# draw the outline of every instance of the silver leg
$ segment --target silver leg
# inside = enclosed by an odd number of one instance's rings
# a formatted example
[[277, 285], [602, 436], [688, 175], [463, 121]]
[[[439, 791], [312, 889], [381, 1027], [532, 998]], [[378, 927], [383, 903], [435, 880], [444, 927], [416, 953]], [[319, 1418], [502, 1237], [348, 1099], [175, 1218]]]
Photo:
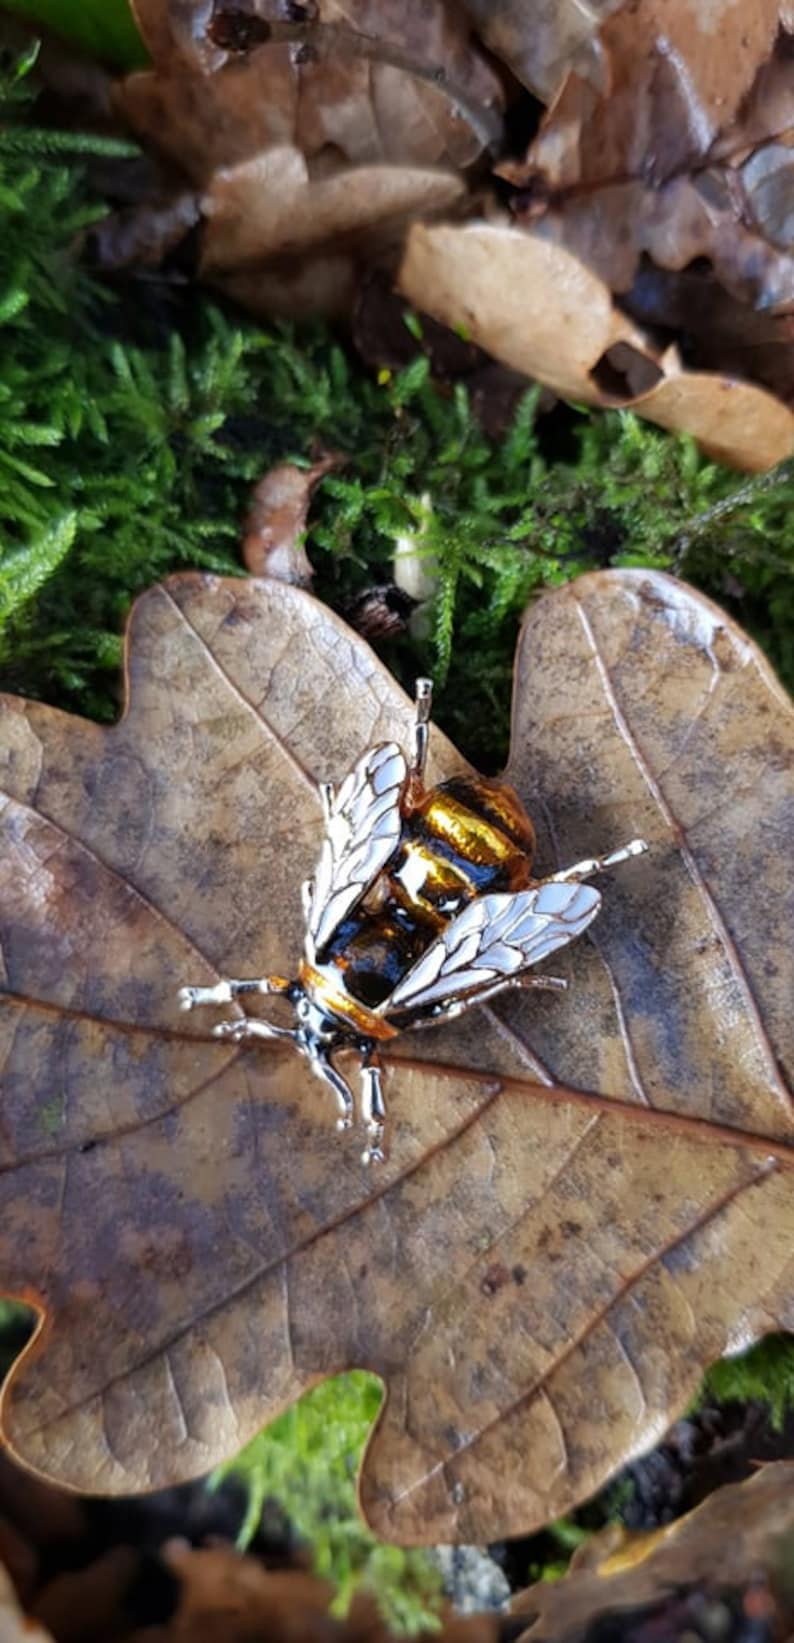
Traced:
[[368, 1133], [368, 1145], [361, 1155], [361, 1162], [366, 1165], [384, 1161], [383, 1139], [385, 1127], [386, 1111], [382, 1088], [381, 1065], [376, 1053], [369, 1052], [361, 1067], [361, 1103], [362, 1117]]
[[227, 1004], [244, 995], [266, 995], [284, 993], [290, 984], [286, 979], [279, 977], [266, 977], [254, 979], [238, 979], [224, 978], [214, 985], [209, 987], [184, 986], [179, 990], [178, 997], [180, 1008], [185, 1011], [201, 1006]]
[[432, 681], [425, 677], [419, 677], [415, 684], [415, 719], [413, 733], [413, 745], [410, 769], [410, 776], [419, 782], [423, 782], [429, 741], [429, 722], [432, 705]]
[[212, 1036], [238, 1042], [253, 1038], [273, 1039], [278, 1038], [295, 1040], [297, 1036], [295, 1030], [283, 1028], [254, 1018], [244, 1017], [236, 1020], [217, 1023], [212, 1030]]
[[635, 839], [628, 844], [603, 857], [580, 861], [569, 868], [556, 872], [542, 882], [577, 882], [585, 880], [594, 874], [603, 871], [631, 858], [645, 853], [649, 847], [645, 840]]
[[308, 1050], [308, 1056], [311, 1068], [315, 1075], [325, 1083], [334, 1091], [340, 1115], [337, 1121], [337, 1129], [344, 1130], [351, 1127], [353, 1120], [353, 1097], [348, 1085], [326, 1056]]

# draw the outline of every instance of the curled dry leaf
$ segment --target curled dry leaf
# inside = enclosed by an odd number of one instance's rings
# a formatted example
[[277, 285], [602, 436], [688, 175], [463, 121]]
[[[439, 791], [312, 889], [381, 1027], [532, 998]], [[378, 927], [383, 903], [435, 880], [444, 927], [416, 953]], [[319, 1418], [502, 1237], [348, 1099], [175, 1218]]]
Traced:
[[684, 372], [674, 348], [660, 354], [642, 331], [614, 306], [608, 287], [574, 255], [539, 236], [499, 225], [475, 223], [461, 226], [416, 224], [411, 230], [399, 275], [400, 288], [409, 299], [449, 326], [458, 328], [504, 363], [540, 380], [565, 396], [601, 406], [624, 406], [663, 426], [693, 434], [707, 452], [740, 468], [764, 470], [794, 451], [794, 412], [760, 387], [724, 375]]
[[[510, 777], [539, 826], [541, 871], [643, 835], [651, 852], [610, 876], [594, 934], [557, 956], [569, 993], [471, 1011], [460, 1024], [398, 1040], [384, 1077], [393, 1130], [389, 1161], [376, 1174], [361, 1167], [359, 1136], [337, 1134], [324, 1090], [295, 1055], [267, 1045], [247, 1051], [210, 1037], [211, 1020], [177, 1011], [177, 988], [231, 974], [293, 973], [302, 939], [299, 885], [316, 861], [322, 825], [317, 780], [338, 780], [368, 744], [409, 734], [410, 706], [364, 643], [306, 594], [280, 583], [183, 576], [143, 597], [130, 622], [127, 714], [109, 729], [15, 698], [4, 699], [1, 881], [3, 1104], [0, 1131], [0, 1289], [34, 1300], [47, 1321], [3, 1388], [3, 1434], [25, 1464], [77, 1488], [126, 1493], [202, 1472], [229, 1454], [318, 1377], [355, 1364], [382, 1375], [388, 1400], [363, 1464], [362, 1506], [382, 1536], [406, 1542], [491, 1539], [525, 1530], [570, 1508], [660, 1432], [691, 1398], [706, 1363], [773, 1327], [794, 1327], [791, 1279], [794, 847], [794, 711], [757, 651], [713, 605], [670, 579], [641, 571], [590, 575], [534, 605], [518, 651]], [[461, 768], [453, 749], [434, 733], [430, 780]]]
[[243, 526], [242, 553], [247, 570], [255, 577], [267, 576], [299, 586], [309, 587], [314, 574], [302, 541], [312, 495], [316, 486], [325, 475], [344, 462], [344, 458], [336, 454], [326, 454], [305, 470], [291, 463], [280, 464], [268, 472], [254, 487], [250, 509]]
[[[750, 1595], [745, 1621], [761, 1623], [764, 1629], [741, 1631], [741, 1636], [788, 1636], [794, 1609], [791, 1574], [794, 1551], [794, 1463], [783, 1462], [766, 1466], [748, 1481], [719, 1489], [695, 1510], [663, 1529], [648, 1535], [626, 1533], [615, 1526], [590, 1539], [575, 1555], [568, 1573], [559, 1582], [539, 1582], [513, 1600], [514, 1613], [527, 1616], [527, 1630], [520, 1634], [520, 1643], [558, 1643], [587, 1635], [609, 1616], [616, 1635], [637, 1638], [700, 1636], [694, 1606], [687, 1616], [686, 1593], [691, 1587], [727, 1598], [732, 1590]], [[679, 1607], [667, 1628], [655, 1630], [652, 1623], [656, 1606], [663, 1609]], [[773, 1622], [787, 1621], [780, 1631]]]

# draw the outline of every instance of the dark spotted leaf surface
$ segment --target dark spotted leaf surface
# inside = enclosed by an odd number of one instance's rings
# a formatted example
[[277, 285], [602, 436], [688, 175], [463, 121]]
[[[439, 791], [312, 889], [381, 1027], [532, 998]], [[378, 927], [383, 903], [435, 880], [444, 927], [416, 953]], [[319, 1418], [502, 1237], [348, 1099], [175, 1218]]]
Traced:
[[[773, 1327], [794, 1328], [791, 1060], [794, 715], [754, 646], [709, 602], [662, 575], [611, 571], [586, 577], [534, 605], [517, 654], [511, 776], [538, 825], [543, 870], [643, 834], [652, 851], [603, 879], [604, 911], [585, 938], [550, 964], [571, 982], [567, 995], [532, 994], [398, 1043], [384, 1080], [392, 1124], [390, 1161], [377, 1173], [360, 1166], [361, 1135], [335, 1133], [329, 1097], [287, 1048], [239, 1049], [209, 1037], [213, 1012], [178, 1013], [176, 989], [226, 974], [293, 973], [302, 944], [299, 884], [315, 862], [322, 824], [315, 781], [339, 778], [368, 743], [407, 735], [411, 707], [364, 643], [310, 596], [284, 584], [183, 576], [143, 597], [132, 616], [128, 653], [129, 708], [118, 726], [100, 727], [12, 697], [2, 705], [0, 1241], [0, 1290], [34, 1299], [46, 1321], [4, 1390], [3, 1434], [27, 1465], [77, 1488], [113, 1492], [157, 1486], [207, 1470], [319, 1377], [354, 1364], [381, 1374], [389, 1397], [363, 1467], [362, 1502], [381, 1534], [400, 1541], [480, 1540], [523, 1531], [563, 1512], [658, 1435], [692, 1395], [705, 1363]], [[434, 732], [431, 777], [461, 767], [455, 752]]]

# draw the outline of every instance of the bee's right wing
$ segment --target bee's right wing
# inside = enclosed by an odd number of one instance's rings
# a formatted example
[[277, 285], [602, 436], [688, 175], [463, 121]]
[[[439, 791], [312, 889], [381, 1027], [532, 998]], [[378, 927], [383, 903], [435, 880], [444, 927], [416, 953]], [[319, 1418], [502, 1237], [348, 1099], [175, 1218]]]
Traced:
[[601, 894], [590, 885], [549, 881], [525, 892], [486, 895], [469, 903], [440, 934], [378, 1009], [382, 1013], [425, 1010], [459, 996], [475, 1002], [477, 993], [514, 976], [538, 962], [582, 933], [599, 911]]
[[307, 948], [319, 951], [378, 876], [395, 850], [401, 833], [400, 805], [407, 778], [405, 755], [396, 743], [384, 743], [366, 751], [331, 798], [323, 845], [310, 893], [307, 920]]

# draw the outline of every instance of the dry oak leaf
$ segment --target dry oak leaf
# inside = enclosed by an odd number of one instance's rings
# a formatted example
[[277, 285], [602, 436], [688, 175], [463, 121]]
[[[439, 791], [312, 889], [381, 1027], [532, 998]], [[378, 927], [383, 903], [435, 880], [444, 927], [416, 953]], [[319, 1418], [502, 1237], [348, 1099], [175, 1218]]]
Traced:
[[449, 327], [460, 330], [503, 363], [551, 387], [564, 397], [604, 407], [619, 405], [665, 427], [693, 435], [710, 456], [740, 468], [763, 471], [794, 451], [794, 413], [763, 388], [727, 375], [684, 370], [674, 346], [659, 355], [642, 331], [615, 306], [603, 280], [572, 253], [537, 234], [498, 224], [477, 222], [459, 225], [412, 225], [399, 274], [399, 288], [412, 303]]
[[553, 189], [638, 177], [657, 183], [702, 161], [723, 129], [735, 120], [760, 70], [772, 55], [781, 15], [781, 0], [673, 0], [631, 0], [601, 22], [597, 41], [607, 66], [600, 87], [575, 72], [569, 73], [530, 149], [529, 161]]
[[[761, 1599], [771, 1599], [770, 1609], [755, 1609], [756, 1620], [773, 1619], [775, 1587], [789, 1612], [784, 1629], [760, 1627], [754, 1635], [750, 1627], [743, 1635], [788, 1636], [792, 1617], [791, 1567], [794, 1548], [794, 1462], [770, 1463], [745, 1482], [720, 1488], [695, 1509], [659, 1531], [631, 1534], [614, 1525], [595, 1536], [578, 1550], [566, 1575], [558, 1583], [538, 1582], [513, 1600], [513, 1612], [528, 1619], [519, 1643], [558, 1643], [585, 1636], [609, 1615], [615, 1629], [610, 1635], [640, 1636], [639, 1611], [659, 1602], [666, 1604], [683, 1596], [689, 1586], [721, 1591], [751, 1589], [757, 1581]], [[655, 1632], [649, 1623], [646, 1637], [700, 1635], [699, 1631], [688, 1632], [681, 1614], [678, 1628]]]
[[[589, 575], [532, 606], [517, 654], [510, 776], [539, 826], [542, 871], [643, 834], [651, 853], [611, 874], [593, 934], [554, 959], [569, 994], [470, 1011], [460, 1024], [398, 1040], [384, 1079], [392, 1126], [390, 1159], [376, 1174], [360, 1166], [360, 1135], [337, 1135], [325, 1092], [292, 1053], [213, 1041], [206, 1014], [179, 1015], [176, 988], [230, 973], [292, 972], [301, 948], [300, 880], [314, 868], [322, 826], [315, 782], [339, 777], [370, 743], [407, 736], [411, 707], [366, 645], [325, 608], [287, 584], [184, 575], [142, 597], [130, 622], [126, 716], [108, 729], [11, 696], [3, 701], [0, 929], [4, 967], [0, 1128], [0, 1291], [33, 1299], [47, 1320], [3, 1388], [3, 1435], [24, 1464], [77, 1489], [128, 1493], [202, 1472], [233, 1451], [317, 1378], [356, 1365], [382, 1375], [388, 1399], [364, 1461], [360, 1495], [367, 1518], [383, 1536], [410, 1544], [512, 1535], [564, 1512], [659, 1435], [692, 1396], [706, 1363], [774, 1327], [794, 1328], [792, 923], [794, 918], [794, 710], [759, 653], [715, 606], [668, 577], [629, 570]], [[434, 732], [430, 780], [461, 768], [457, 754]]]

